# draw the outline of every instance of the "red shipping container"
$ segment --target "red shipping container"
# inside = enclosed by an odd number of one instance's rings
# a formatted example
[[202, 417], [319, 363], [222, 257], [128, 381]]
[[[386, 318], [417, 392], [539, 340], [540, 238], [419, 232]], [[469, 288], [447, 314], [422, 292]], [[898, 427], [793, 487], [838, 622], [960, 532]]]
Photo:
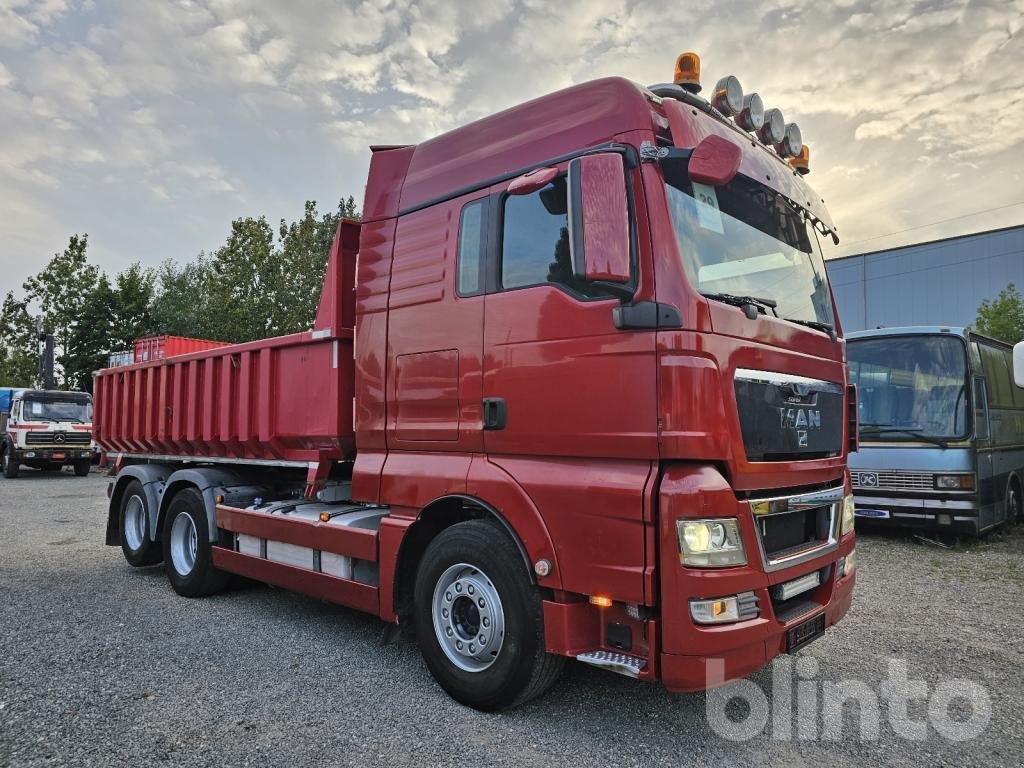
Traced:
[[134, 362], [146, 362], [211, 349], [227, 346], [226, 342], [215, 341], [167, 335], [156, 336], [137, 339], [135, 343]]

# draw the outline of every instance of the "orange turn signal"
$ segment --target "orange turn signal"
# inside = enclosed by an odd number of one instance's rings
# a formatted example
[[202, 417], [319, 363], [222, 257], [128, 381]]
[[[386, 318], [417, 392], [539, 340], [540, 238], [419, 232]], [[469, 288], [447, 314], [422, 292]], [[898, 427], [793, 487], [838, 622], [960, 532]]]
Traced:
[[599, 607], [607, 608], [612, 606], [613, 602], [610, 597], [602, 596], [592, 596], [588, 599], [590, 603]]
[[325, 523], [330, 521], [330, 513], [326, 511], [320, 513], [319, 517], [320, 521]]
[[809, 147], [804, 143], [799, 153], [788, 160], [789, 164], [799, 173], [802, 175], [809, 173]]
[[673, 82], [691, 92], [696, 93], [701, 91], [700, 78], [700, 71], [701, 65], [699, 55], [693, 52], [684, 52], [678, 56], [675, 66]]

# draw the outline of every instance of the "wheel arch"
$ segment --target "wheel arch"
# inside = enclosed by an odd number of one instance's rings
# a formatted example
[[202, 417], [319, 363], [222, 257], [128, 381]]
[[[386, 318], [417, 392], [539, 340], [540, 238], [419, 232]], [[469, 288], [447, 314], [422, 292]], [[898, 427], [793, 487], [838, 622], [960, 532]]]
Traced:
[[431, 541], [444, 530], [458, 523], [476, 519], [490, 519], [498, 523], [516, 546], [531, 583], [537, 583], [532, 561], [525, 545], [515, 528], [501, 512], [480, 498], [464, 494], [448, 494], [432, 501], [423, 507], [416, 519], [409, 527], [402, 538], [395, 562], [393, 604], [394, 614], [404, 617], [409, 616], [416, 572], [424, 554]]
[[169, 506], [175, 495], [186, 488], [193, 488], [199, 492], [202, 498], [207, 517], [209, 541], [216, 542], [218, 535], [216, 520], [217, 496], [223, 497], [223, 503], [249, 505], [255, 497], [265, 494], [269, 490], [266, 486], [257, 482], [250, 474], [233, 468], [215, 467], [190, 467], [175, 470], [167, 479], [155, 515], [151, 512], [152, 529], [155, 538], [163, 526]]
[[[147, 515], [151, 524], [155, 522], [153, 510], [158, 510], [166, 481], [173, 472], [173, 467], [154, 464], [138, 464], [125, 466], [112, 482], [105, 544], [118, 547], [122, 542], [119, 517], [122, 498], [129, 483], [136, 479], [142, 486], [145, 498]], [[150, 532], [155, 533], [151, 525]]]

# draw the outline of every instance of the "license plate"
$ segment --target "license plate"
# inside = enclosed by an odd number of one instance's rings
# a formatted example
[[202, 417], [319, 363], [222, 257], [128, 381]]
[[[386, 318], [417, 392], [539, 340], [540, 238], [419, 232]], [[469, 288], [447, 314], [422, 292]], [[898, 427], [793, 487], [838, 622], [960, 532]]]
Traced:
[[53, 453], [51, 457], [52, 459], [57, 460], [62, 460], [66, 457], [64, 453]]
[[787, 630], [787, 653], [793, 653], [824, 634], [825, 628], [825, 614], [821, 613], [816, 616], [801, 623]]
[[859, 508], [858, 506], [855, 510], [855, 516], [860, 517], [876, 519], [890, 519], [890, 512], [887, 510]]

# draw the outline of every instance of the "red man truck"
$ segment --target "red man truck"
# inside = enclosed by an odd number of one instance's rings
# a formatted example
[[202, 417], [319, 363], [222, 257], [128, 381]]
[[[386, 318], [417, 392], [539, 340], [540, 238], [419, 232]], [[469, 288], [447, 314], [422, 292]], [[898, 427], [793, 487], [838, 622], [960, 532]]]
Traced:
[[484, 711], [508, 707], [545, 692], [569, 657], [680, 691], [695, 691], [746, 675], [819, 636], [848, 612], [854, 585], [853, 510], [846, 461], [857, 437], [853, 389], [846, 384], [845, 347], [817, 239], [836, 235], [824, 203], [804, 181], [809, 156], [797, 129], [728, 76], [701, 98], [698, 58], [684, 53], [671, 83], [647, 87], [619, 78], [598, 79], [523, 104], [414, 146], [373, 146], [362, 221], [339, 224], [312, 331], [99, 371], [95, 384], [97, 441], [116, 456], [106, 537], [136, 567], [163, 561], [172, 587], [186, 597], [212, 594], [234, 573], [372, 613], [415, 634], [428, 669], [450, 696]]

